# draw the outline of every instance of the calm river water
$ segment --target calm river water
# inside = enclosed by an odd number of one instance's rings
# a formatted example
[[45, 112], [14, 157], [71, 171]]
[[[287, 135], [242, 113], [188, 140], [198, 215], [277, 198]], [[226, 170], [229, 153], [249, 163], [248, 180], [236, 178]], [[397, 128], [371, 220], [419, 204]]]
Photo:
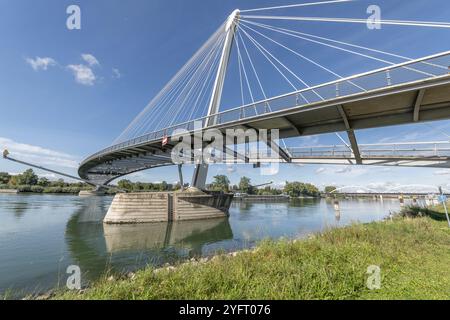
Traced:
[[81, 268], [83, 284], [95, 279], [107, 269], [123, 272], [135, 270], [150, 265], [158, 266], [168, 262], [172, 263], [178, 260], [199, 256], [211, 255], [219, 251], [232, 251], [253, 246], [259, 240], [268, 238], [299, 237], [334, 226], [343, 226], [353, 222], [367, 222], [384, 219], [391, 211], [399, 210], [398, 200], [371, 201], [367, 200], [349, 200], [341, 201], [341, 214], [337, 217], [331, 201], [306, 199], [285, 203], [233, 203], [229, 219], [219, 219], [168, 224], [164, 223], [136, 225], [103, 225], [101, 221], [113, 197], [100, 197], [84, 198], [76, 196], [54, 195], [0, 195], [0, 293], [11, 292], [17, 295], [40, 292], [59, 286], [65, 286], [68, 275], [66, 271], [69, 265], [76, 265]]

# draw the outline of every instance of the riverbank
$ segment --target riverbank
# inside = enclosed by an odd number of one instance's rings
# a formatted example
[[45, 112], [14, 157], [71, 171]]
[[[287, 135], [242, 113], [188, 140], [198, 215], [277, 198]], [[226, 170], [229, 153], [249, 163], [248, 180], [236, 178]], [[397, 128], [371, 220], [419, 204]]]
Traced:
[[[367, 224], [359, 224], [314, 235], [305, 240], [290, 241], [286, 240], [262, 242], [255, 250], [217, 256], [211, 259], [185, 263], [180, 265], [157, 270], [147, 269], [133, 274], [131, 278], [108, 275], [81, 292], [62, 292], [54, 296], [55, 299], [450, 299], [450, 274], [447, 267], [450, 263], [450, 231], [443, 215], [422, 218], [418, 211], [397, 216], [392, 220]], [[377, 290], [368, 290], [367, 285], [367, 271], [369, 266], [379, 266], [381, 273], [381, 288]]]

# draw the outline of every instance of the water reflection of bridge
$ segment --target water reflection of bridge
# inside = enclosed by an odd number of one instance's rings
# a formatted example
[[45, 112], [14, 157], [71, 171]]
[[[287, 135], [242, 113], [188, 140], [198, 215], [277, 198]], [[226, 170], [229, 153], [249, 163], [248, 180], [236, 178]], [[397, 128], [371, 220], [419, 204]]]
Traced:
[[94, 279], [103, 274], [108, 268], [117, 271], [124, 271], [133, 270], [150, 265], [158, 266], [165, 262], [170, 262], [202, 255], [205, 244], [210, 244], [224, 240], [232, 239], [233, 235], [228, 219], [221, 219], [157, 223], [151, 224], [123, 225], [104, 225], [101, 221], [106, 213], [108, 204], [103, 197], [83, 198], [80, 207], [69, 220], [66, 227], [66, 243], [74, 261], [79, 264], [83, 273], [87, 273], [88, 278]]

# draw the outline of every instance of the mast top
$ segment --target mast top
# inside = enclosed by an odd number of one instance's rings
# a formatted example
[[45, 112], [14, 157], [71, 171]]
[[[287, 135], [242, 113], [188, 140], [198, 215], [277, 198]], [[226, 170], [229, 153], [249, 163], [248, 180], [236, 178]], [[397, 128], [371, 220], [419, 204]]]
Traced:
[[228, 18], [225, 28], [225, 31], [228, 32], [232, 26], [233, 26], [239, 23], [240, 15], [240, 11], [241, 10], [237, 9], [232, 12], [232, 13]]

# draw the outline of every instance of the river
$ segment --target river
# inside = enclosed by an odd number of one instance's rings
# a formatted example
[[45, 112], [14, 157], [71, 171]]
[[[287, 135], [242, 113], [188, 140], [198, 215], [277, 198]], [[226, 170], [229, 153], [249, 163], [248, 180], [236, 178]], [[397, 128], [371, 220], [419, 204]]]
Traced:
[[232, 203], [229, 219], [217, 219], [202, 221], [132, 225], [103, 225], [101, 221], [113, 197], [95, 197], [87, 198], [63, 195], [14, 195], [0, 194], [0, 294], [8, 293], [18, 297], [32, 293], [38, 293], [57, 287], [65, 286], [69, 274], [65, 273], [69, 265], [80, 266], [83, 284], [96, 279], [107, 269], [122, 272], [134, 271], [149, 265], [158, 266], [193, 257], [205, 256], [224, 251], [233, 251], [254, 246], [260, 240], [270, 238], [275, 239], [300, 237], [335, 226], [344, 226], [354, 222], [369, 222], [383, 219], [391, 212], [399, 209], [398, 200], [341, 200], [340, 216], [336, 214], [332, 202], [322, 199], [301, 199], [284, 203]]

